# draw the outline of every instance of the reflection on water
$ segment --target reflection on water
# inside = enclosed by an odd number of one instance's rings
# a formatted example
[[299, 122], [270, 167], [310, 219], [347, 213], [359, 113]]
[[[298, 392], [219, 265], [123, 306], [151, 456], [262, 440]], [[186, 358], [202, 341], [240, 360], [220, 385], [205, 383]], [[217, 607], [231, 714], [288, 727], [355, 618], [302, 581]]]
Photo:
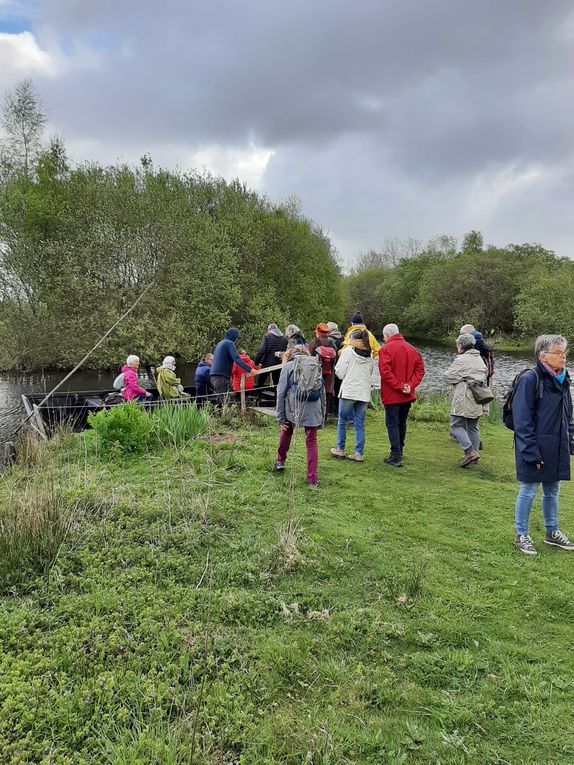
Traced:
[[[0, 444], [11, 439], [24, 414], [21, 393], [48, 393], [65, 376], [66, 372], [35, 372], [30, 374], [0, 373]], [[447, 390], [441, 375], [455, 357], [455, 352], [445, 347], [418, 343], [413, 343], [423, 354], [426, 372], [421, 388], [424, 391]], [[502, 396], [517, 373], [525, 367], [533, 363], [532, 355], [526, 354], [495, 353], [495, 374], [492, 384]], [[111, 391], [116, 373], [105, 371], [80, 371], [69, 380], [62, 390], [79, 391], [94, 390]], [[195, 364], [189, 364], [178, 367], [177, 373], [182, 379], [183, 385], [192, 385]], [[152, 384], [146, 372], [142, 370], [140, 376], [144, 382]], [[378, 369], [374, 369], [373, 383], [379, 386]]]

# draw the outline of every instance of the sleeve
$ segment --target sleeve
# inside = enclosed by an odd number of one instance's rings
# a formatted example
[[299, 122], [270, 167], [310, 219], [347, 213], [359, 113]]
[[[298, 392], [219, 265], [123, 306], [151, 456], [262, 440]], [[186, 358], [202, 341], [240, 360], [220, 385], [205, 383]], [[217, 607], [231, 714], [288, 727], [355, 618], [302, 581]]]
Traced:
[[344, 348], [337, 362], [334, 370], [336, 375], [339, 379], [343, 380], [348, 370], [349, 362], [349, 348]]
[[452, 385], [455, 385], [463, 381], [464, 377], [461, 370], [461, 357], [458, 355], [443, 375], [446, 382]]
[[379, 350], [379, 358], [378, 362], [381, 379], [390, 387], [395, 390], [402, 392], [403, 386], [405, 384], [398, 382], [391, 368], [391, 359], [387, 349], [384, 347]]
[[512, 405], [512, 410], [514, 425], [515, 447], [525, 462], [535, 464], [542, 461], [541, 455], [537, 443], [535, 423], [536, 399], [538, 391], [538, 375], [534, 373], [527, 373], [517, 380]]
[[413, 374], [409, 382], [410, 388], [414, 391], [420, 384], [423, 378], [425, 373], [424, 364], [421, 354], [417, 352], [417, 356], [414, 367]]
[[378, 342], [374, 336], [369, 330], [368, 332], [370, 345], [372, 352], [373, 357], [375, 357], [379, 354], [380, 348], [380, 346]]
[[129, 383], [130, 390], [138, 395], [147, 395], [147, 391], [140, 386], [137, 374], [134, 369], [128, 373], [130, 378]]
[[279, 424], [282, 424], [286, 422], [285, 403], [288, 390], [288, 382], [289, 370], [284, 367], [281, 371], [276, 393], [276, 419]]
[[255, 365], [259, 365], [263, 359], [266, 353], [267, 349], [267, 336], [265, 335], [261, 344], [255, 355]]

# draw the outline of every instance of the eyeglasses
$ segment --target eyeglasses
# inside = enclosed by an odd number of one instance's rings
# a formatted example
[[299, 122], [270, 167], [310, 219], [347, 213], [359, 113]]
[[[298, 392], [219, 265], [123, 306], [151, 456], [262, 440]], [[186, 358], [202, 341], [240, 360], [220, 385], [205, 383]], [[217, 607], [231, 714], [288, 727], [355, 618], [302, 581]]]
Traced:
[[545, 355], [553, 355], [557, 356], [566, 357], [567, 355], [567, 351], [550, 351], [545, 353], [547, 354]]

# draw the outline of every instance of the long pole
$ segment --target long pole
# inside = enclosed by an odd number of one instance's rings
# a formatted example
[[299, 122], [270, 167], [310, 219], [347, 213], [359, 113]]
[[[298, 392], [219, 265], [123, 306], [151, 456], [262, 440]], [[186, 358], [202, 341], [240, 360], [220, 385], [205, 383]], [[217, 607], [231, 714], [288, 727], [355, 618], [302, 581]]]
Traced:
[[[44, 398], [37, 406], [39, 410], [59, 388], [60, 389], [82, 366], [92, 354], [109, 336], [120, 323], [129, 315], [142, 299], [152, 286], [154, 282], [152, 280], [131, 306], [99, 340], [96, 344], [82, 359]], [[26, 424], [33, 414], [27, 416], [16, 430], [17, 432]]]

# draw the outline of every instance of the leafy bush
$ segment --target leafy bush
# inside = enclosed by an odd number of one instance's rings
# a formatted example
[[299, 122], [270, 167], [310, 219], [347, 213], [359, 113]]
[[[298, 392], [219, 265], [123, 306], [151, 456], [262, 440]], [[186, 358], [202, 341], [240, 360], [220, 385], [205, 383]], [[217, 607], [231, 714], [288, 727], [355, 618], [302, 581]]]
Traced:
[[208, 408], [198, 409], [194, 403], [190, 405], [167, 405], [156, 407], [150, 415], [153, 438], [162, 445], [182, 446], [190, 440], [204, 433], [207, 428], [209, 417]]
[[122, 453], [140, 453], [146, 448], [152, 428], [151, 419], [140, 405], [130, 402], [94, 414], [90, 413], [88, 417], [88, 423], [95, 433], [98, 449], [104, 453], [117, 450]]

